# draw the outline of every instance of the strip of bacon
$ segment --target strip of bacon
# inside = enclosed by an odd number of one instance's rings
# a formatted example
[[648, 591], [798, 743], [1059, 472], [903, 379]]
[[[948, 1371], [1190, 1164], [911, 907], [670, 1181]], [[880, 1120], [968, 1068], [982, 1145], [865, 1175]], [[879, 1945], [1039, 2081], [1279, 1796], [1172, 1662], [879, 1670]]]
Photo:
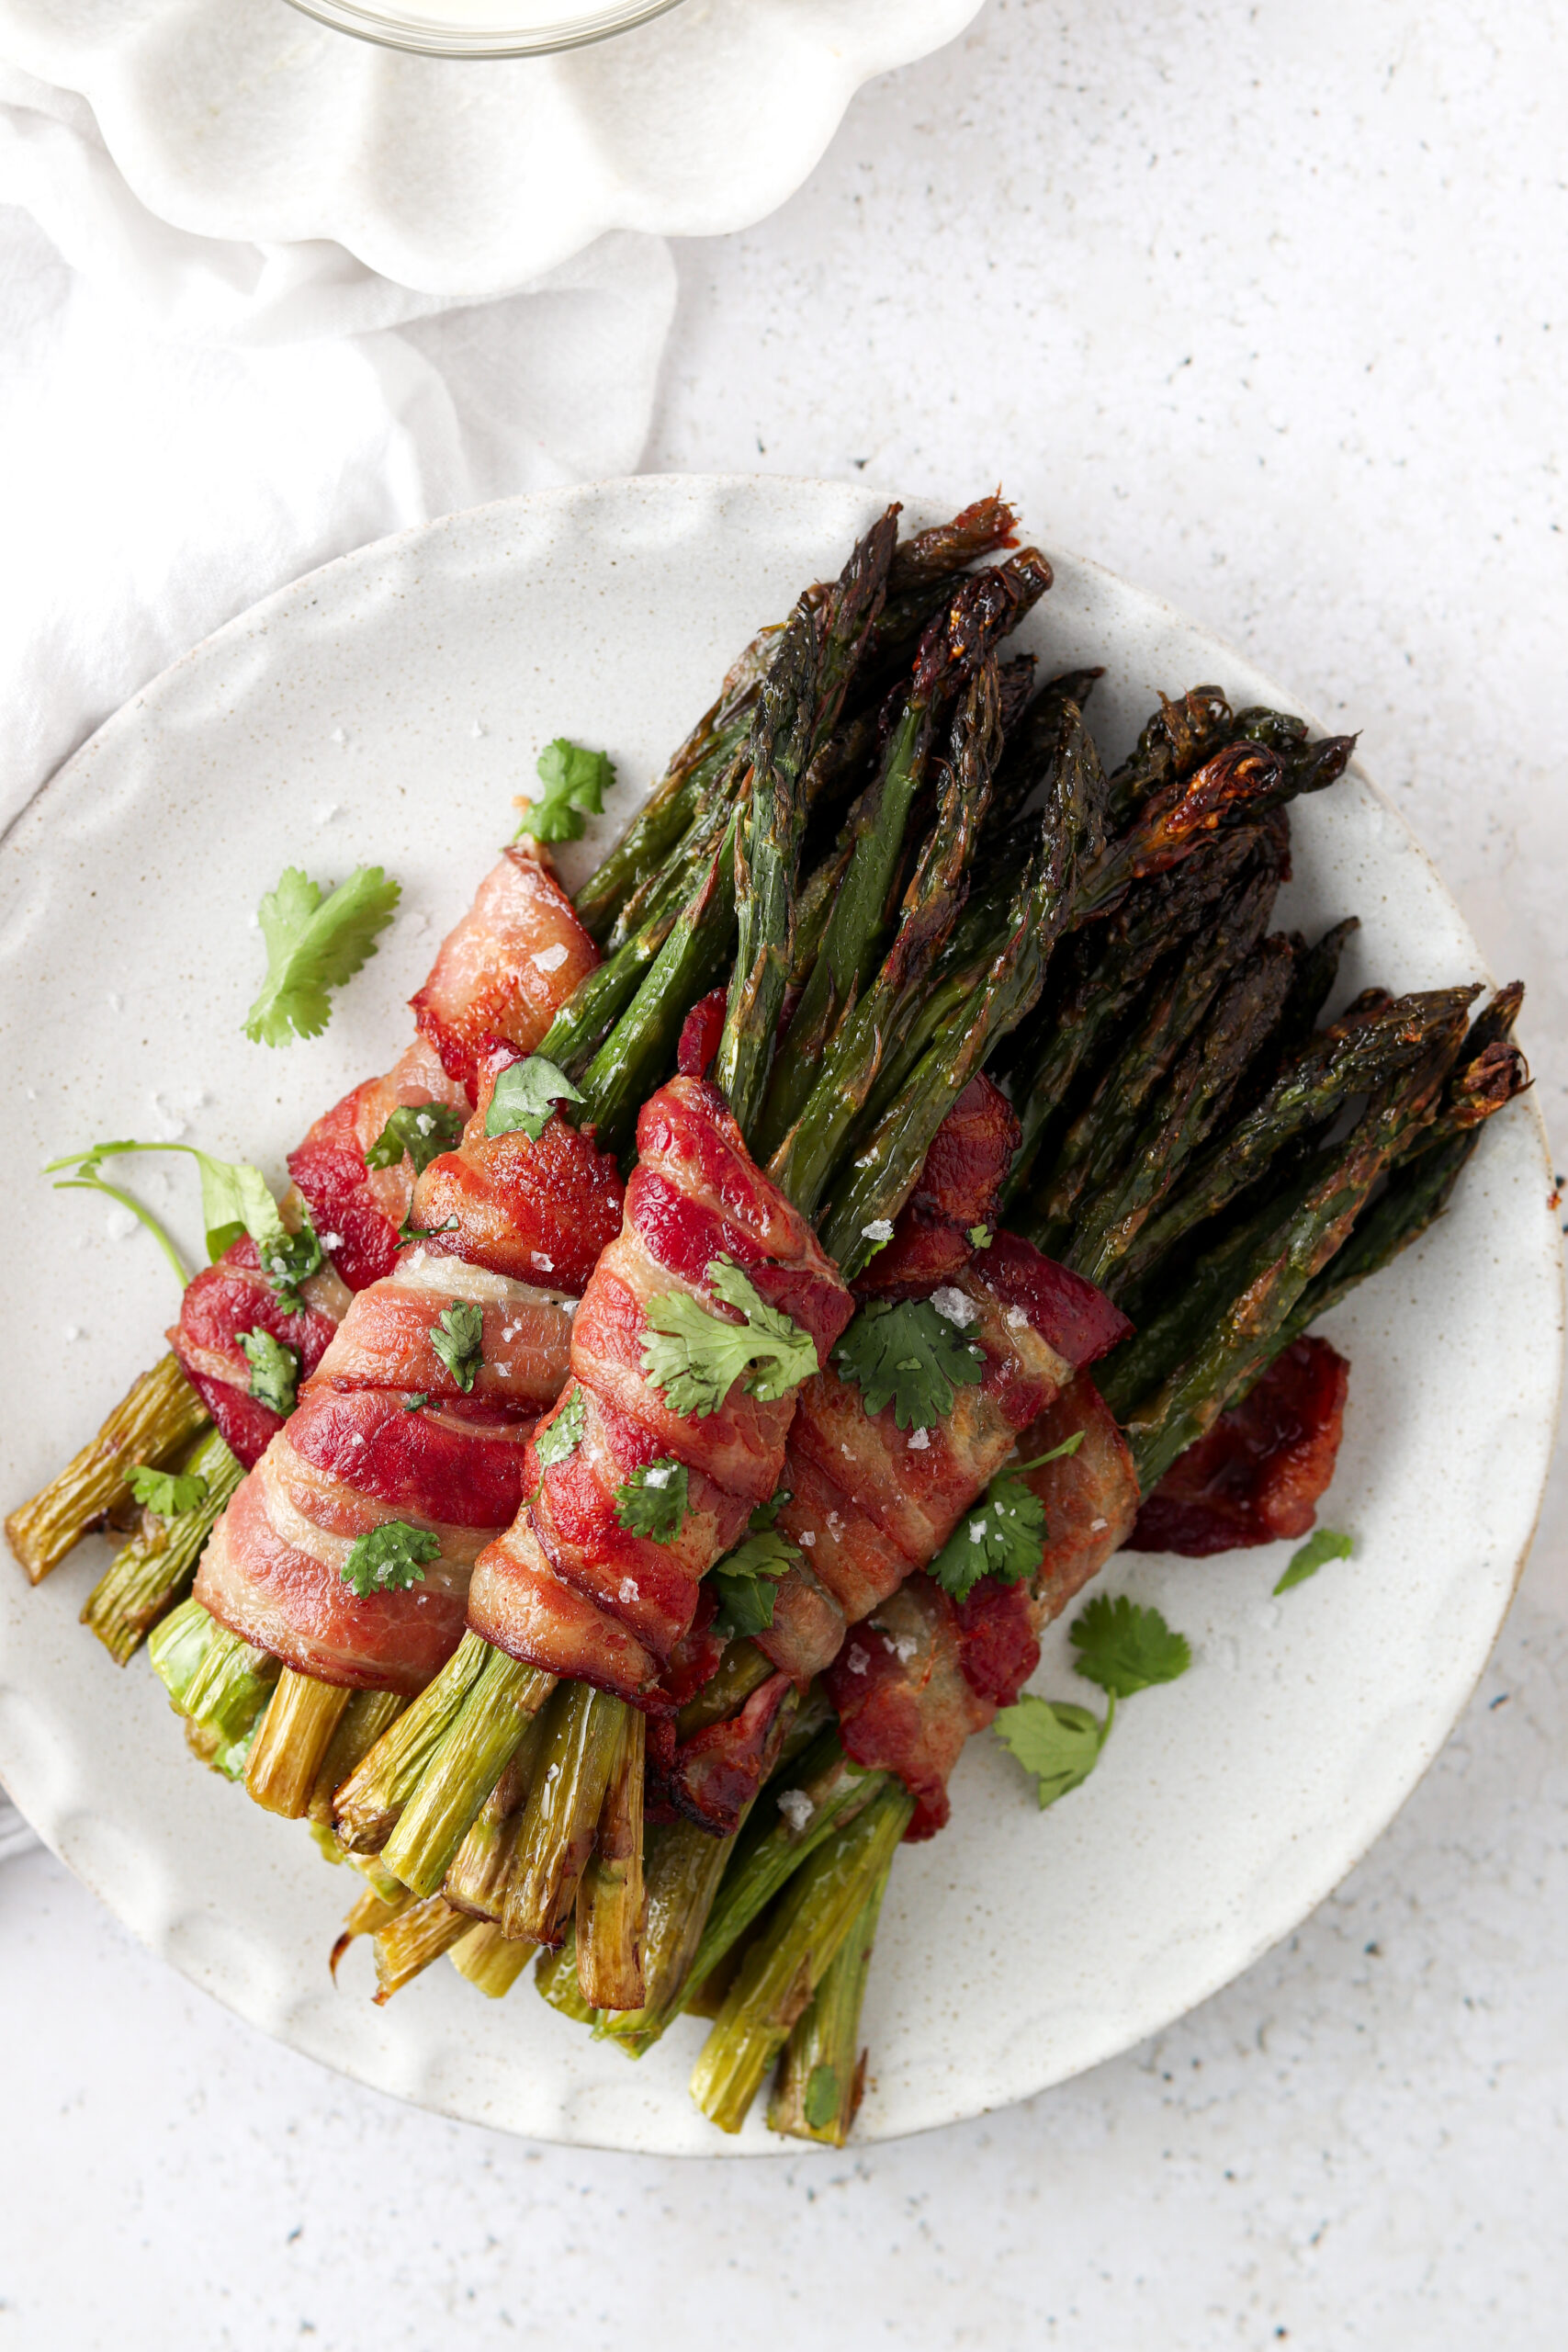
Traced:
[[[461, 1039], [460, 1074], [450, 1075], [428, 1035], [418, 1035], [386, 1076], [362, 1083], [315, 1123], [288, 1165], [331, 1263], [302, 1287], [309, 1317], [282, 1318], [247, 1238], [191, 1284], [170, 1342], [229, 1445], [246, 1468], [254, 1465], [282, 1425], [280, 1417], [249, 1395], [250, 1366], [239, 1343], [242, 1334], [261, 1327], [296, 1349], [302, 1378], [312, 1373], [352, 1295], [389, 1277], [398, 1258], [400, 1227], [411, 1208], [413, 1174], [406, 1156], [387, 1169], [369, 1170], [366, 1159], [395, 1108], [432, 1102], [467, 1113], [482, 1065], [531, 1051], [597, 953], [541, 855], [515, 849], [503, 856], [440, 950], [430, 978], [412, 1002], [422, 1010], [434, 989], [443, 1034]], [[541, 1274], [579, 1295], [592, 1261], [583, 1257], [595, 1228], [591, 1217], [581, 1236], [561, 1225], [558, 1198], [572, 1155], [561, 1147], [532, 1169], [551, 1202], [543, 1220], [572, 1236], [559, 1269], [540, 1265], [542, 1220], [519, 1221], [522, 1197], [511, 1157], [499, 1154], [488, 1180], [494, 1187], [489, 1254], [474, 1230], [477, 1203], [465, 1213], [466, 1255], [522, 1278]], [[436, 1190], [426, 1223], [444, 1223], [456, 1206]], [[510, 972], [516, 985], [509, 998], [502, 984]]]
[[[415, 1692], [441, 1668], [463, 1634], [469, 1573], [479, 1552], [515, 1515], [525, 1491], [528, 1440], [537, 1415], [558, 1396], [570, 1366], [574, 1296], [424, 1242], [405, 1250], [389, 1276], [356, 1295], [299, 1399], [215, 1530], [199, 1570], [196, 1596], [230, 1629], [300, 1672], [338, 1684]], [[622, 1194], [615, 1160], [598, 1152], [592, 1133], [553, 1119], [536, 1143], [520, 1132], [487, 1138], [484, 1123], [498, 1073], [520, 1056], [504, 1046], [487, 1049], [479, 1062], [479, 1102], [456, 1151], [434, 1160], [414, 1187], [415, 1217], [426, 1223], [432, 1197], [452, 1204], [453, 1228], [440, 1237], [450, 1251], [463, 1251], [466, 1219], [489, 1254], [514, 1257], [521, 1244], [498, 1232], [496, 1202], [514, 1195], [525, 1207], [526, 1245], [568, 1266], [616, 1232]], [[412, 1590], [356, 1595], [343, 1577], [354, 1541], [391, 1520], [434, 1534], [440, 1554]], [[481, 1359], [466, 1391], [432, 1338], [452, 1306], [479, 1309]], [[530, 1158], [542, 1172], [536, 1185], [526, 1181]]]
[[900, 1430], [893, 1404], [868, 1417], [858, 1386], [830, 1368], [807, 1385], [790, 1436], [783, 1483], [792, 1495], [777, 1524], [806, 1554], [810, 1568], [793, 1571], [777, 1586], [773, 1626], [759, 1641], [773, 1664], [803, 1679], [824, 1668], [839, 1652], [847, 1626], [875, 1610], [916, 1570], [926, 1567], [1011, 1452], [1020, 1435], [1084, 1367], [1107, 1351], [1132, 1328], [1101, 1292], [1010, 1235], [998, 1235], [950, 1286], [955, 1306], [969, 1312], [965, 1336], [983, 1351], [987, 1366], [980, 1384], [957, 1390], [952, 1417], [930, 1430]]
[[1014, 1700], [1039, 1661], [1039, 1630], [1063, 1611], [1122, 1541], [1138, 1507], [1135, 1475], [1122, 1433], [1087, 1374], [1081, 1374], [1040, 1415], [1021, 1440], [1026, 1460], [1080, 1434], [1077, 1453], [1024, 1475], [1046, 1507], [1047, 1541], [1041, 1567], [1033, 1579], [1009, 1587], [986, 1577], [957, 1605], [928, 1577], [913, 1577], [852, 1632], [827, 1679], [846, 1750], [856, 1762], [898, 1774], [918, 1802], [908, 1837], [911, 1842], [933, 1836], [949, 1819], [948, 1780], [965, 1742]]
[[930, 1148], [917, 1184], [895, 1225], [891, 1241], [879, 1250], [854, 1284], [857, 1298], [883, 1297], [895, 1300], [929, 1297], [932, 1290], [960, 1274], [976, 1254], [975, 1234], [992, 1232], [1001, 1188], [1021, 1139], [1021, 1127], [1010, 1102], [983, 1073], [970, 1081], [944, 1118]]
[[1243, 1400], [1222, 1414], [1211, 1429], [1180, 1456], [1142, 1505], [1128, 1547], [1198, 1557], [1304, 1535], [1315, 1521], [1317, 1503], [1333, 1478], [1342, 1430], [1350, 1365], [1326, 1340], [1309, 1334], [1282, 1352]]
[[[721, 1095], [699, 1078], [675, 1078], [642, 1106], [637, 1127], [638, 1161], [627, 1189], [623, 1229], [597, 1263], [574, 1322], [571, 1382], [557, 1410], [582, 1411], [583, 1439], [567, 1457], [546, 1466], [531, 1453], [527, 1502], [506, 1534], [480, 1555], [470, 1593], [469, 1624], [487, 1640], [522, 1661], [634, 1698], [649, 1699], [662, 1667], [693, 1623], [702, 1576], [744, 1531], [750, 1512], [777, 1488], [795, 1396], [764, 1403], [737, 1382], [716, 1412], [697, 1418], [674, 1411], [643, 1369], [648, 1305], [658, 1295], [682, 1291], [722, 1320], [737, 1319], [707, 1286], [707, 1268], [723, 1256], [742, 1269], [761, 1296], [806, 1330], [823, 1363], [853, 1311], [849, 1294], [807, 1223], [756, 1166]], [[618, 1523], [615, 1493], [637, 1469], [671, 1460], [687, 1471], [688, 1512], [670, 1543], [634, 1535]]]
[[429, 978], [412, 1000], [419, 1033], [432, 1043], [448, 1077], [472, 1093], [476, 1085], [479, 1050], [487, 1039], [501, 1039], [529, 1054], [539, 1045], [561, 1004], [598, 962], [598, 953], [537, 848], [532, 842], [511, 845], [481, 886], [469, 912], [443, 944]]

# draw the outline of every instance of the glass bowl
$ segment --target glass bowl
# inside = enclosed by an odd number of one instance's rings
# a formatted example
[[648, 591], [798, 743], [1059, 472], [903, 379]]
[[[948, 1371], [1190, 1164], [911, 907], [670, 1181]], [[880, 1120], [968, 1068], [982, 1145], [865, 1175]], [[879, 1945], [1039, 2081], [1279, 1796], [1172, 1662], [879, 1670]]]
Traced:
[[682, 0], [599, 0], [599, 5], [574, 5], [574, 0], [410, 0], [403, 6], [358, 5], [358, 0], [291, 0], [291, 4], [319, 21], [367, 41], [426, 55], [483, 59], [516, 57], [566, 50], [608, 39], [671, 10]]

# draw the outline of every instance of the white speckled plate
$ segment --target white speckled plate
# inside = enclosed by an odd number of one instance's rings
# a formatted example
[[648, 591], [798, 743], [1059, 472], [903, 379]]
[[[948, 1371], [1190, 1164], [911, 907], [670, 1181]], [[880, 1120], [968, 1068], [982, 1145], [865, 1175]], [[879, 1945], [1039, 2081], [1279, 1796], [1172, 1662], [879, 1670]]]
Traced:
[[[106, 1135], [181, 1132], [272, 1170], [317, 1110], [400, 1050], [406, 997], [502, 839], [539, 747], [558, 732], [608, 746], [623, 778], [615, 811], [580, 853], [585, 872], [750, 631], [838, 560], [876, 503], [861, 487], [667, 478], [542, 494], [455, 517], [337, 561], [219, 632], [115, 717], [36, 800], [0, 849], [0, 945], [9, 1112], [1, 1141], [12, 1235], [0, 1487], [7, 1506], [38, 1487], [159, 1348], [178, 1302], [158, 1253], [85, 1195], [51, 1193], [36, 1171], [53, 1152]], [[997, 1742], [976, 1740], [958, 1770], [953, 1828], [899, 1859], [884, 1919], [866, 2022], [874, 2063], [862, 2133], [904, 2134], [1016, 2099], [1126, 2047], [1216, 1989], [1302, 1919], [1368, 1848], [1437, 1752], [1487, 1657], [1531, 1533], [1558, 1404], [1561, 1288], [1543, 1140], [1528, 1102], [1489, 1129], [1449, 1217], [1332, 1322], [1353, 1363], [1346, 1440], [1325, 1520], [1356, 1534], [1358, 1555], [1274, 1602], [1283, 1547], [1195, 1564], [1124, 1555], [1108, 1581], [1158, 1604], [1193, 1640], [1194, 1670], [1127, 1705], [1092, 1781], [1045, 1815]], [[120, 1672], [74, 1620], [107, 1554], [89, 1542], [36, 1592], [0, 1564], [0, 1773], [49, 1842], [146, 1943], [265, 2030], [367, 2082], [439, 2109], [538, 2137], [652, 2151], [765, 2150], [761, 2123], [726, 2143], [689, 2106], [683, 2081], [703, 2029], [687, 2020], [638, 2066], [589, 2041], [522, 1984], [491, 2006], [441, 1964], [379, 2011], [359, 1952], [333, 1992], [326, 1952], [354, 1883], [323, 1865], [307, 1837], [194, 1766], [144, 1659]], [[1289, 918], [1309, 926], [1355, 910], [1364, 921], [1347, 985], [1426, 986], [1483, 974], [1473, 941], [1404, 822], [1356, 772], [1337, 791], [1299, 807]], [[404, 878], [406, 909], [320, 1041], [271, 1054], [239, 1035], [260, 961], [250, 910], [287, 861], [333, 877], [374, 858]], [[1214, 679], [1239, 699], [1294, 700], [1156, 599], [1054, 549], [1058, 582], [1024, 633], [1053, 666], [1104, 661], [1094, 724], [1119, 753], [1160, 688]], [[194, 1256], [197, 1205], [175, 1162], [166, 1196]], [[1035, 1687], [1081, 1697], [1058, 1634]]]
[[[0, 57], [85, 98], [127, 184], [160, 219], [201, 236], [271, 245], [329, 239], [400, 286], [474, 299], [519, 287], [616, 228], [686, 236], [728, 233], [772, 213], [813, 171], [857, 89], [874, 75], [925, 56], [956, 36], [976, 13], [980, 0], [690, 0], [614, 38], [547, 56], [494, 59], [412, 55], [371, 46], [272, 0], [0, 0]], [[506, 13], [498, 0], [389, 3], [389, 15], [466, 15], [493, 24]], [[559, 17], [608, 14], [615, 0], [560, 0]], [[531, 0], [519, 17], [547, 13]]]

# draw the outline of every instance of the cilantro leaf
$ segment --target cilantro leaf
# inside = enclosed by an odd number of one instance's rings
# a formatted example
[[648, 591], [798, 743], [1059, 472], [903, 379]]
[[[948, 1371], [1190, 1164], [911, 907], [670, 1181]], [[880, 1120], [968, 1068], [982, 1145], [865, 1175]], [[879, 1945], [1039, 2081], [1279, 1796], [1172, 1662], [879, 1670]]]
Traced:
[[992, 1246], [993, 1237], [987, 1226], [982, 1223], [968, 1229], [967, 1238], [972, 1247], [978, 1250], [987, 1250]]
[[930, 1566], [930, 1573], [953, 1599], [962, 1601], [983, 1577], [990, 1576], [1009, 1586], [1034, 1574], [1041, 1566], [1045, 1544], [1044, 1504], [1019, 1476], [1001, 1474], [991, 1481], [982, 1500], [966, 1514]]
[[837, 2119], [840, 2103], [839, 2082], [836, 2069], [828, 2062], [819, 2062], [812, 2067], [807, 2083], [803, 2104], [804, 2120], [810, 2130], [823, 2130]]
[[430, 1329], [430, 1341], [433, 1351], [465, 1395], [472, 1391], [482, 1360], [483, 1309], [477, 1304], [454, 1300]]
[[524, 812], [517, 837], [529, 836], [542, 842], [575, 841], [583, 835], [587, 816], [603, 814], [603, 792], [615, 782], [614, 766], [608, 756], [559, 738], [548, 744], [536, 762], [536, 773], [546, 790], [537, 799], [518, 802]]
[[427, 1392], [412, 1392], [405, 1401], [402, 1409], [405, 1413], [412, 1413], [428, 1405], [429, 1397]]
[[994, 1729], [1025, 1770], [1037, 1778], [1039, 1803], [1042, 1810], [1081, 1784], [1096, 1765], [1113, 1720], [1114, 1700], [1103, 1723], [1091, 1711], [1069, 1702], [1055, 1702], [1025, 1692], [1016, 1703], [996, 1714]]
[[931, 1427], [953, 1410], [955, 1386], [979, 1383], [984, 1373], [982, 1351], [963, 1339], [958, 1329], [928, 1301], [896, 1304], [875, 1300], [862, 1308], [839, 1342], [832, 1359], [845, 1376], [860, 1385], [865, 1411], [873, 1416], [894, 1399], [898, 1428]]
[[1295, 1552], [1273, 1589], [1276, 1596], [1309, 1579], [1329, 1560], [1351, 1557], [1355, 1540], [1346, 1533], [1319, 1528]]
[[368, 1597], [379, 1591], [404, 1591], [424, 1581], [424, 1566], [440, 1556], [440, 1543], [433, 1532], [395, 1520], [378, 1524], [356, 1539], [341, 1568], [342, 1580], [359, 1597]]
[[670, 1458], [638, 1467], [614, 1493], [616, 1521], [628, 1532], [661, 1543], [670, 1543], [678, 1532], [689, 1510], [688, 1474], [686, 1466]]
[[739, 1325], [720, 1319], [685, 1293], [665, 1293], [649, 1301], [645, 1314], [651, 1333], [643, 1350], [642, 1368], [674, 1412], [703, 1417], [717, 1412], [736, 1381], [745, 1377], [748, 1390], [763, 1402], [779, 1401], [820, 1368], [810, 1335], [764, 1301], [742, 1271], [725, 1256], [709, 1261], [705, 1278], [716, 1296], [744, 1316]]
[[245, 1021], [243, 1033], [254, 1042], [280, 1047], [294, 1035], [308, 1038], [322, 1034], [332, 1015], [327, 991], [348, 981], [376, 952], [376, 936], [392, 918], [401, 888], [379, 865], [361, 866], [323, 898], [321, 888], [298, 868], [286, 868], [275, 890], [263, 895], [257, 913], [267, 953], [266, 979]]
[[1069, 1639], [1079, 1654], [1075, 1662], [1077, 1671], [1116, 1697], [1125, 1698], [1145, 1688], [1179, 1679], [1191, 1664], [1190, 1645], [1183, 1635], [1171, 1630], [1157, 1609], [1141, 1607], [1123, 1595], [1112, 1599], [1100, 1594], [1090, 1600], [1070, 1628]]
[[534, 1441], [536, 1454], [542, 1470], [569, 1458], [581, 1443], [585, 1427], [586, 1397], [581, 1386], [573, 1385], [547, 1427], [536, 1434]]
[[[773, 1625], [776, 1595], [774, 1584], [802, 1560], [801, 1552], [770, 1525], [758, 1529], [754, 1511], [750, 1534], [709, 1571], [719, 1604], [718, 1623], [732, 1635], [752, 1636]], [[759, 1507], [766, 1511], [773, 1505]]]
[[299, 1355], [264, 1329], [258, 1328], [239, 1336], [239, 1343], [251, 1367], [248, 1393], [285, 1419], [294, 1410], [299, 1366]]
[[399, 1105], [392, 1111], [379, 1135], [365, 1156], [367, 1169], [383, 1169], [399, 1165], [405, 1154], [411, 1159], [416, 1177], [437, 1157], [452, 1148], [460, 1137], [467, 1121], [463, 1113], [433, 1101], [422, 1103]]
[[200, 1176], [203, 1224], [210, 1261], [216, 1261], [234, 1242], [248, 1233], [256, 1247], [261, 1264], [288, 1312], [298, 1311], [300, 1303], [295, 1286], [322, 1263], [319, 1241], [306, 1214], [299, 1234], [292, 1233], [284, 1223], [278, 1205], [259, 1170], [248, 1163], [227, 1163], [194, 1146], [122, 1138], [93, 1145], [85, 1153], [64, 1155], [46, 1165], [46, 1175], [75, 1163], [75, 1182], [97, 1186], [99, 1167], [107, 1158], [134, 1153], [175, 1152], [196, 1159]]
[[558, 1068], [545, 1057], [535, 1055], [502, 1070], [498, 1076], [486, 1117], [485, 1133], [491, 1138], [519, 1130], [536, 1142], [547, 1125], [556, 1102], [583, 1102], [584, 1097]]
[[133, 1498], [139, 1505], [167, 1520], [192, 1512], [207, 1500], [209, 1489], [207, 1479], [198, 1474], [173, 1474], [141, 1464], [130, 1468], [129, 1482]]
[[455, 1214], [442, 1224], [432, 1227], [422, 1227], [413, 1220], [411, 1208], [400, 1225], [397, 1237], [400, 1247], [406, 1247], [417, 1241], [458, 1228], [459, 1220]]
[[1046, 1533], [1044, 1505], [1023, 1482], [1022, 1474], [1077, 1453], [1084, 1439], [1081, 1430], [1047, 1453], [1028, 1462], [1004, 1465], [977, 1504], [965, 1515], [928, 1569], [953, 1599], [963, 1601], [981, 1577], [989, 1576], [1009, 1586], [1034, 1574], [1042, 1566]]

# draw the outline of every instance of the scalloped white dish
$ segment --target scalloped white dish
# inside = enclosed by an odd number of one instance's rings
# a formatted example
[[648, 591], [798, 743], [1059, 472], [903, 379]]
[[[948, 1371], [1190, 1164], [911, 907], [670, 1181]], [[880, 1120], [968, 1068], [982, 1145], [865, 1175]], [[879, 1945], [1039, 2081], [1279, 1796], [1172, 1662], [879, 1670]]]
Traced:
[[[610, 38], [538, 56], [449, 58], [375, 47], [275, 0], [0, 0], [0, 54], [39, 78], [84, 95], [130, 190], [161, 219], [198, 235], [268, 245], [332, 239], [389, 279], [434, 294], [478, 299], [520, 287], [615, 229], [687, 236], [724, 233], [763, 219], [807, 178], [863, 83], [942, 46], [976, 15], [981, 0], [688, 0]], [[384, 9], [355, 0], [310, 0], [319, 12], [413, 24], [463, 17], [478, 27], [648, 15], [649, 0], [404, 0]]]
[[[587, 872], [747, 635], [838, 560], [879, 503], [863, 488], [766, 480], [644, 479], [530, 497], [454, 517], [337, 561], [225, 628], [118, 713], [39, 795], [0, 849], [0, 966], [11, 1113], [0, 1146], [22, 1262], [6, 1295], [10, 1394], [0, 1429], [0, 1494], [8, 1507], [39, 1486], [157, 1351], [177, 1300], [162, 1258], [98, 1204], [50, 1190], [37, 1171], [52, 1153], [107, 1133], [185, 1132], [273, 1172], [315, 1112], [400, 1049], [405, 999], [502, 837], [539, 748], [560, 732], [608, 748], [623, 782], [568, 874]], [[958, 1768], [951, 1830], [898, 1859], [883, 1919], [865, 2024], [873, 2058], [862, 2136], [907, 2134], [1021, 2098], [1129, 2046], [1212, 1993], [1300, 1921], [1366, 1850], [1437, 1752], [1485, 1662], [1529, 1541], [1556, 1418], [1562, 1319], [1557, 1234], [1540, 1127], [1528, 1099], [1490, 1127], [1447, 1218], [1330, 1323], [1353, 1368], [1344, 1444], [1324, 1521], [1357, 1535], [1357, 1555], [1273, 1601], [1287, 1546], [1198, 1562], [1121, 1555], [1104, 1583], [1156, 1603], [1193, 1641], [1194, 1669], [1127, 1707], [1094, 1778], [1046, 1815], [997, 1741], [976, 1739]], [[518, 1987], [491, 2005], [442, 1964], [378, 2011], [361, 1947], [333, 1990], [326, 1953], [352, 1892], [304, 1835], [194, 1764], [144, 1658], [120, 1672], [75, 1619], [106, 1555], [92, 1540], [36, 1591], [0, 1567], [0, 1773], [49, 1842], [142, 1940], [263, 2030], [369, 2084], [448, 2113], [541, 2138], [649, 2151], [761, 2153], [773, 2146], [758, 2118], [732, 2143], [705, 2124], [683, 2087], [703, 2029], [687, 2019], [635, 2066]], [[1304, 927], [1359, 912], [1348, 992], [1375, 978], [1401, 989], [1484, 975], [1472, 938], [1404, 823], [1359, 771], [1294, 812], [1295, 871], [1281, 913]], [[1237, 698], [1300, 704], [1200, 628], [1091, 563], [1051, 550], [1058, 582], [1021, 634], [1052, 667], [1106, 662], [1090, 716], [1108, 752], [1122, 752], [1160, 689], [1214, 680]], [[288, 861], [333, 876], [369, 859], [402, 876], [405, 909], [320, 1040], [271, 1054], [239, 1034], [260, 960], [250, 911]], [[1033, 1687], [1080, 1697], [1058, 1627]], [[194, 1254], [196, 1202], [175, 1176], [165, 1197]]]

